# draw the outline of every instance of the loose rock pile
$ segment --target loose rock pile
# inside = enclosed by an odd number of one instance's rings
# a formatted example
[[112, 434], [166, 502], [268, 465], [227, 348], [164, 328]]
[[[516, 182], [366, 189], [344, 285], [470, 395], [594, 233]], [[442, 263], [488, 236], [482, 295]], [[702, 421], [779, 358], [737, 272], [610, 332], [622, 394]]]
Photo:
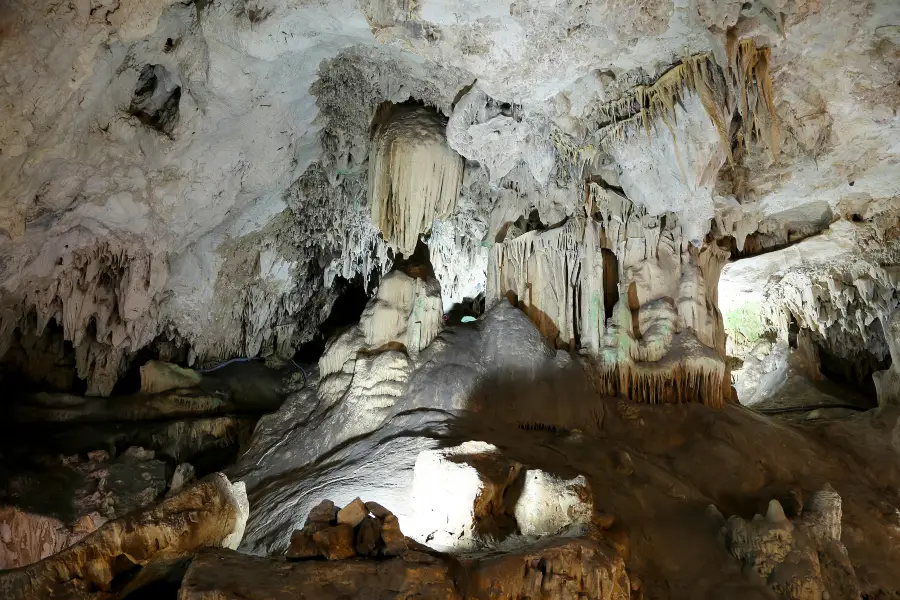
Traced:
[[294, 532], [286, 555], [288, 559], [303, 559], [323, 557], [329, 560], [341, 560], [359, 555], [368, 557], [387, 556], [397, 556], [407, 550], [407, 544], [396, 516], [387, 509], [376, 502], [363, 502], [359, 497], [339, 510], [331, 500], [324, 500], [310, 511], [303, 529]]

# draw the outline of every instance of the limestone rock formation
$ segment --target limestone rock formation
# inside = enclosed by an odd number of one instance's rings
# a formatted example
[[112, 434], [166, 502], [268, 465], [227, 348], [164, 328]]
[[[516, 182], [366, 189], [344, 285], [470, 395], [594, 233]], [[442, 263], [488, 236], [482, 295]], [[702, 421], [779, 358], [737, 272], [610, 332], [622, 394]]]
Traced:
[[248, 512], [247, 497], [242, 483], [232, 484], [222, 474], [217, 474], [152, 508], [108, 523], [72, 547], [27, 567], [4, 572], [0, 577], [0, 589], [6, 598], [21, 600], [59, 597], [86, 598], [111, 597], [128, 589], [135, 589], [152, 581], [152, 571], [144, 569], [158, 562], [164, 562], [183, 557], [202, 547], [211, 546], [235, 548], [241, 540]]
[[879, 405], [900, 404], [900, 308], [893, 311], [890, 315], [883, 319], [882, 324], [885, 337], [890, 350], [891, 366], [888, 370], [873, 374], [878, 395]]
[[[537, 0], [526, 0], [507, 10], [487, 9], [469, 0], [410, 6], [382, 2], [301, 4], [237, 0], [196, 4], [123, 0], [57, 10], [52, 0], [16, 5], [7, 18], [17, 25], [4, 52], [7, 117], [0, 126], [2, 207], [0, 355], [23, 339], [47, 337], [46, 343], [25, 344], [72, 365], [91, 395], [107, 395], [142, 353], [165, 360], [174, 347], [185, 351], [187, 366], [240, 356], [289, 354], [318, 334], [344, 284], [358, 277], [368, 289], [400, 254], [409, 254], [424, 235], [433, 252], [447, 307], [485, 288], [485, 253], [507, 225], [533, 214], [551, 226], [578, 215], [589, 183], [601, 181], [618, 190], [652, 219], [673, 214], [687, 241], [703, 246], [708, 234], [747, 252], [796, 242], [831, 227], [833, 219], [888, 225], [896, 214], [895, 136], [896, 8], [887, 0], [868, 3], [794, 1], [731, 3], [600, 2], [545, 11]], [[835, 287], [843, 327], [804, 301], [822, 336], [838, 347], [874, 315]], [[545, 311], [570, 342], [577, 317]], [[860, 301], [867, 303], [870, 286], [856, 269], [842, 285], [862, 279]], [[890, 279], [872, 271], [880, 296]], [[66, 39], [60, 52], [51, 52], [51, 39]], [[76, 386], [70, 369], [57, 382]]]
[[654, 218], [619, 194], [594, 183], [589, 185], [586, 209], [589, 219], [572, 218], [563, 226], [543, 232], [533, 231], [494, 246], [489, 265], [488, 300], [493, 303], [508, 295], [528, 313], [551, 343], [575, 349], [577, 343], [598, 359], [606, 388], [610, 394], [624, 393], [646, 403], [696, 401], [719, 407], [726, 398], [725, 337], [721, 314], [716, 305], [718, 276], [728, 254], [712, 244], [699, 251], [689, 245], [673, 213]]
[[385, 122], [378, 125], [374, 135], [372, 154], [369, 164], [369, 202], [372, 209], [372, 219], [379, 227], [387, 243], [408, 257], [415, 249], [420, 234], [429, 231], [433, 220], [447, 217], [454, 212], [463, 172], [463, 159], [448, 146], [444, 134], [445, 122], [437, 114], [422, 108], [398, 107], [385, 117]]
[[731, 553], [761, 576], [782, 598], [796, 600], [836, 597], [852, 599], [861, 597], [859, 585], [845, 548], [841, 543], [841, 498], [827, 483], [824, 488], [812, 495], [804, 506], [801, 518], [793, 521], [787, 518], [778, 500], [771, 500], [765, 517], [758, 515], [749, 523], [736, 516], [728, 520], [723, 531]]
[[[311, 595], [646, 598], [887, 597], [900, 589], [900, 513], [897, 509], [900, 381], [900, 85], [900, 4], [895, 0], [586, 0], [582, 2], [415, 0], [17, 0], [0, 11], [0, 449], [0, 562], [18, 568], [0, 576], [2, 594], [121, 597], [165, 571], [172, 588], [197, 545], [238, 545], [247, 554], [299, 558], [296, 564], [212, 552], [196, 559], [183, 598], [278, 596], [286, 587]], [[233, 518], [204, 475], [220, 472], [247, 490], [246, 534], [222, 543]], [[711, 503], [728, 516], [726, 553], [706, 513]], [[229, 521], [206, 526], [217, 510]]]
[[247, 556], [221, 550], [210, 550], [198, 553], [186, 575], [179, 597], [186, 600], [228, 600], [273, 598], [289, 590], [306, 598], [361, 597], [377, 599], [421, 597], [448, 599], [509, 599], [526, 597], [571, 598], [577, 597], [595, 600], [627, 600], [631, 588], [622, 560], [601, 544], [583, 538], [539, 544], [515, 553], [496, 557], [463, 560], [459, 566], [450, 558], [417, 550], [408, 550], [399, 557], [381, 560], [305, 561], [289, 563]]

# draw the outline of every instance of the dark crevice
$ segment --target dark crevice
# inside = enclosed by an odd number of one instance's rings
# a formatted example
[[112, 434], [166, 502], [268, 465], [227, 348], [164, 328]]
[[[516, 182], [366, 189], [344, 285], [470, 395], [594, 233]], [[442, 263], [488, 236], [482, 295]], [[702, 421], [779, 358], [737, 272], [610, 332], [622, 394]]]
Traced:
[[369, 299], [369, 293], [365, 288], [361, 277], [357, 276], [351, 282], [338, 277], [335, 285], [340, 291], [337, 299], [333, 305], [327, 318], [319, 325], [317, 333], [314, 339], [302, 345], [294, 355], [294, 360], [301, 364], [316, 363], [324, 351], [326, 342], [341, 330], [358, 322], [363, 311]]
[[833, 382], [867, 398], [877, 403], [877, 395], [872, 373], [890, 368], [891, 361], [889, 356], [884, 359], [879, 359], [874, 355], [866, 351], [858, 351], [849, 356], [839, 356], [821, 344], [817, 344], [820, 362], [820, 370], [824, 376]]

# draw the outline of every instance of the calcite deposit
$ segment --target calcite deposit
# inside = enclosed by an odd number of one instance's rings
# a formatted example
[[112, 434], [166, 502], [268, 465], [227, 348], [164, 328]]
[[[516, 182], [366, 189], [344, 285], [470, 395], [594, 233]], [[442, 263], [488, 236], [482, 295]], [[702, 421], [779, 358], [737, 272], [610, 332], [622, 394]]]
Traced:
[[895, 0], [315, 0], [9, 0], [0, 6], [0, 566], [0, 596], [21, 597], [236, 599], [277, 597], [694, 599], [715, 598], [881, 599], [898, 595], [900, 362], [900, 4]]

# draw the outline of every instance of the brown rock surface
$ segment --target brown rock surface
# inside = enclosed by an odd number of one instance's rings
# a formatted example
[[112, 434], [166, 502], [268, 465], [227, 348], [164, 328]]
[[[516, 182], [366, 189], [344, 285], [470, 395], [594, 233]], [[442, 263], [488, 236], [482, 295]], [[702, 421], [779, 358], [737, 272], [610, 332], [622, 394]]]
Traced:
[[308, 561], [294, 563], [248, 556], [217, 549], [203, 550], [197, 556], [186, 574], [178, 600], [269, 600], [275, 598], [302, 598], [306, 599], [363, 598], [368, 600], [407, 599], [462, 600], [531, 599], [629, 600], [630, 586], [623, 562], [614, 552], [594, 541], [583, 539], [559, 539], [518, 552], [457, 563], [452, 558], [420, 551], [407, 551], [398, 557], [380, 560]]
[[368, 510], [372, 515], [382, 520], [393, 513], [389, 510], [380, 504], [374, 501], [370, 501], [365, 503]]
[[468, 578], [465, 598], [489, 600], [533, 598], [619, 600], [628, 600], [630, 596], [630, 585], [624, 562], [612, 549], [590, 540], [557, 538], [528, 549], [481, 560], [464, 562], [463, 566]]
[[381, 545], [382, 522], [379, 519], [367, 516], [360, 524], [357, 529], [356, 540], [356, 549], [359, 554], [365, 556], [376, 556]]
[[320, 551], [313, 538], [313, 534], [305, 529], [293, 532], [291, 539], [286, 555], [287, 559], [300, 559], [316, 557], [320, 555]]
[[340, 524], [346, 524], [355, 527], [368, 515], [369, 510], [359, 497], [337, 512], [337, 522]]
[[236, 546], [242, 534], [246, 518], [246, 498], [241, 484], [232, 486], [222, 474], [215, 474], [155, 507], [107, 523], [78, 543], [59, 553], [29, 566], [0, 573], [0, 596], [5, 600], [36, 600], [55, 598], [102, 600], [115, 597], [148, 566], [177, 560], [202, 547], [223, 545]]
[[307, 518], [307, 522], [328, 523], [330, 524], [334, 522], [336, 518], [338, 510], [334, 503], [329, 500], [324, 500], [311, 510]]
[[393, 556], [398, 555], [407, 549], [405, 538], [400, 528], [398, 518], [391, 514], [383, 520], [381, 535], [385, 545], [384, 555]]
[[39, 561], [58, 552], [80, 540], [85, 536], [96, 529], [98, 524], [103, 522], [103, 517], [95, 513], [83, 517], [72, 527], [68, 527], [59, 520], [52, 517], [28, 513], [13, 507], [0, 507], [0, 570], [25, 566]]
[[337, 525], [323, 529], [313, 534], [312, 538], [324, 557], [330, 560], [339, 560], [355, 556], [355, 535], [354, 528], [347, 524], [339, 524]]
[[287, 562], [244, 555], [222, 550], [208, 550], [199, 553], [188, 570], [179, 593], [179, 600], [271, 600], [275, 598], [314, 600], [362, 598], [370, 600], [407, 599], [461, 600], [462, 596], [456, 589], [449, 564], [433, 560], [426, 562], [406, 561], [401, 558], [382, 560], [311, 561]]

